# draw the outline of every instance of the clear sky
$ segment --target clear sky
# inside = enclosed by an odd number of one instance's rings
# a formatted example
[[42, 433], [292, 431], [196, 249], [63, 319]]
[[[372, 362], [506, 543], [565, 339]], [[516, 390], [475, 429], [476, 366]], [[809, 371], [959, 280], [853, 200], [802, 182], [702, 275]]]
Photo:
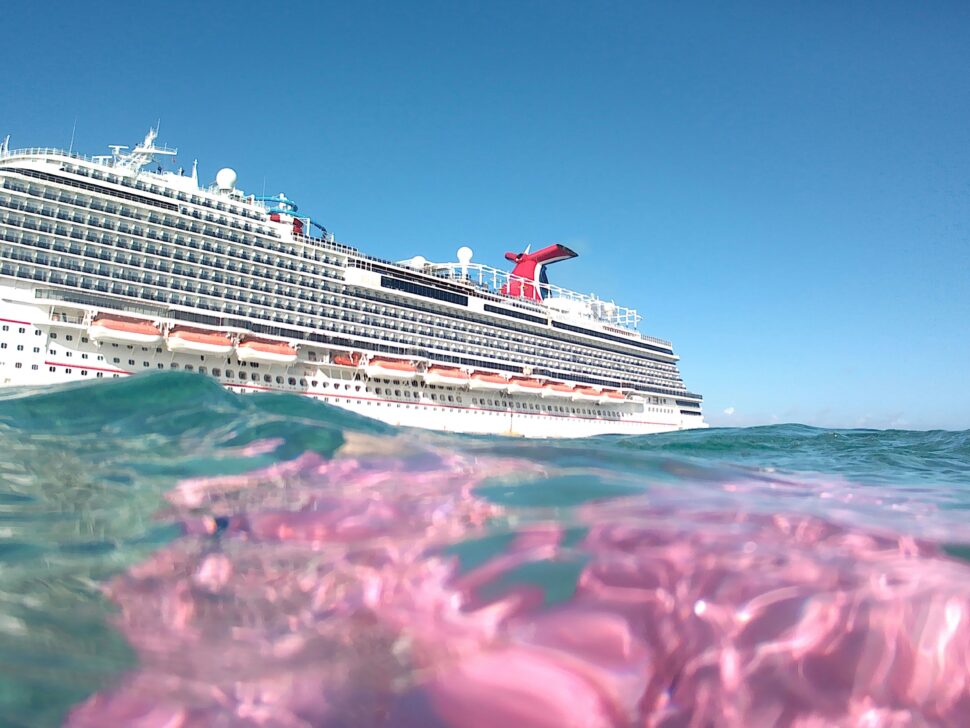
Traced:
[[452, 260], [458, 245], [469, 244], [478, 261], [502, 266], [505, 250], [562, 241], [581, 255], [549, 270], [553, 282], [636, 307], [644, 316], [642, 332], [673, 340], [688, 388], [705, 394], [707, 418], [716, 425], [786, 422], [846, 426], [970, 429], [970, 2], [791, 3], [501, 2], [294, 2], [6, 3], [2, 10], [0, 135], [11, 134], [12, 146], [68, 146], [76, 119], [75, 150], [96, 155], [113, 143], [132, 144], [160, 118], [160, 141], [179, 148], [179, 164], [198, 158], [205, 182], [222, 166], [234, 166], [246, 191], [285, 192], [347, 243], [384, 258]]

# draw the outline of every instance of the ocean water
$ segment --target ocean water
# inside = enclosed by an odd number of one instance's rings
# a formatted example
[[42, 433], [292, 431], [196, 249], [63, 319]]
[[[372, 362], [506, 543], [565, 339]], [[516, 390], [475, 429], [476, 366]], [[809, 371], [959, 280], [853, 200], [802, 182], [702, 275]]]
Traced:
[[36, 391], [0, 391], [0, 724], [12, 726], [592, 726], [967, 725], [970, 714], [970, 432], [830, 430], [791, 425], [565, 441], [535, 441], [459, 436], [393, 428], [291, 395], [234, 395], [199, 375], [163, 373]]

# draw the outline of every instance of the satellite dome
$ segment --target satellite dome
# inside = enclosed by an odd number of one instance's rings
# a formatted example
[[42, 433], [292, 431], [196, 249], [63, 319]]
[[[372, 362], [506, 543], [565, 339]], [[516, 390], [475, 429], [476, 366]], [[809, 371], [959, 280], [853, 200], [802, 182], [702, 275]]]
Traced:
[[419, 270], [424, 268], [424, 266], [428, 263], [427, 259], [423, 256], [417, 255], [403, 262], [403, 266], [404, 265], [410, 268]]
[[463, 265], [467, 265], [472, 260], [473, 252], [471, 248], [467, 246], [463, 246], [458, 249], [457, 254], [457, 259], [459, 263]]
[[237, 181], [237, 173], [232, 168], [224, 168], [219, 170], [216, 176], [216, 185], [221, 190], [230, 190], [234, 189]]

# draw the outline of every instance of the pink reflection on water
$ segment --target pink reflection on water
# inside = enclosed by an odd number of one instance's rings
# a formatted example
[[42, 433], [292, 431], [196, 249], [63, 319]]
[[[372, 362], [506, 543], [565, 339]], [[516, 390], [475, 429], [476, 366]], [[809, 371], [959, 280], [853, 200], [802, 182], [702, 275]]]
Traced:
[[[70, 726], [455, 726], [830, 726], [965, 725], [970, 711], [970, 571], [929, 543], [852, 529], [807, 516], [675, 511], [633, 499], [576, 509], [580, 538], [569, 538], [561, 523], [506, 523], [513, 516], [473, 494], [485, 478], [539, 475], [538, 466], [518, 460], [418, 452], [400, 455], [364, 455], [327, 461], [312, 454], [246, 475], [184, 481], [169, 496], [187, 536], [115, 579], [105, 590], [119, 608], [118, 625], [138, 654], [140, 667], [69, 714]], [[485, 536], [496, 523], [512, 530], [512, 539], [477, 565], [462, 571], [439, 547]], [[521, 568], [574, 563], [578, 575], [571, 598], [551, 604], [539, 584], [512, 578]]]

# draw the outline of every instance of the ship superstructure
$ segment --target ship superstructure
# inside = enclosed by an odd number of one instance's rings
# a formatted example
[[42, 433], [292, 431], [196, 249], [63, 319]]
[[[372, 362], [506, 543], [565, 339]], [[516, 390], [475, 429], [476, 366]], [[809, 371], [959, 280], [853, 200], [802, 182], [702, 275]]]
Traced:
[[632, 309], [550, 284], [546, 268], [576, 255], [561, 244], [505, 256], [516, 265], [511, 273], [473, 262], [470, 249], [459, 248], [456, 263], [431, 263], [420, 256], [396, 263], [373, 257], [341, 243], [285, 196], [261, 197], [242, 193], [233, 170], [221, 169], [213, 186], [200, 186], [195, 164], [190, 172], [165, 170], [157, 161], [176, 152], [156, 145], [154, 129], [133, 150], [113, 146], [111, 155], [90, 158], [54, 149], [11, 150], [0, 144], [0, 385], [39, 385], [89, 378], [114, 378], [158, 369], [200, 372], [236, 391], [292, 391], [395, 424], [453, 431], [549, 436], [655, 432], [704, 426], [700, 396], [685, 389], [670, 342], [637, 333], [640, 316]]

